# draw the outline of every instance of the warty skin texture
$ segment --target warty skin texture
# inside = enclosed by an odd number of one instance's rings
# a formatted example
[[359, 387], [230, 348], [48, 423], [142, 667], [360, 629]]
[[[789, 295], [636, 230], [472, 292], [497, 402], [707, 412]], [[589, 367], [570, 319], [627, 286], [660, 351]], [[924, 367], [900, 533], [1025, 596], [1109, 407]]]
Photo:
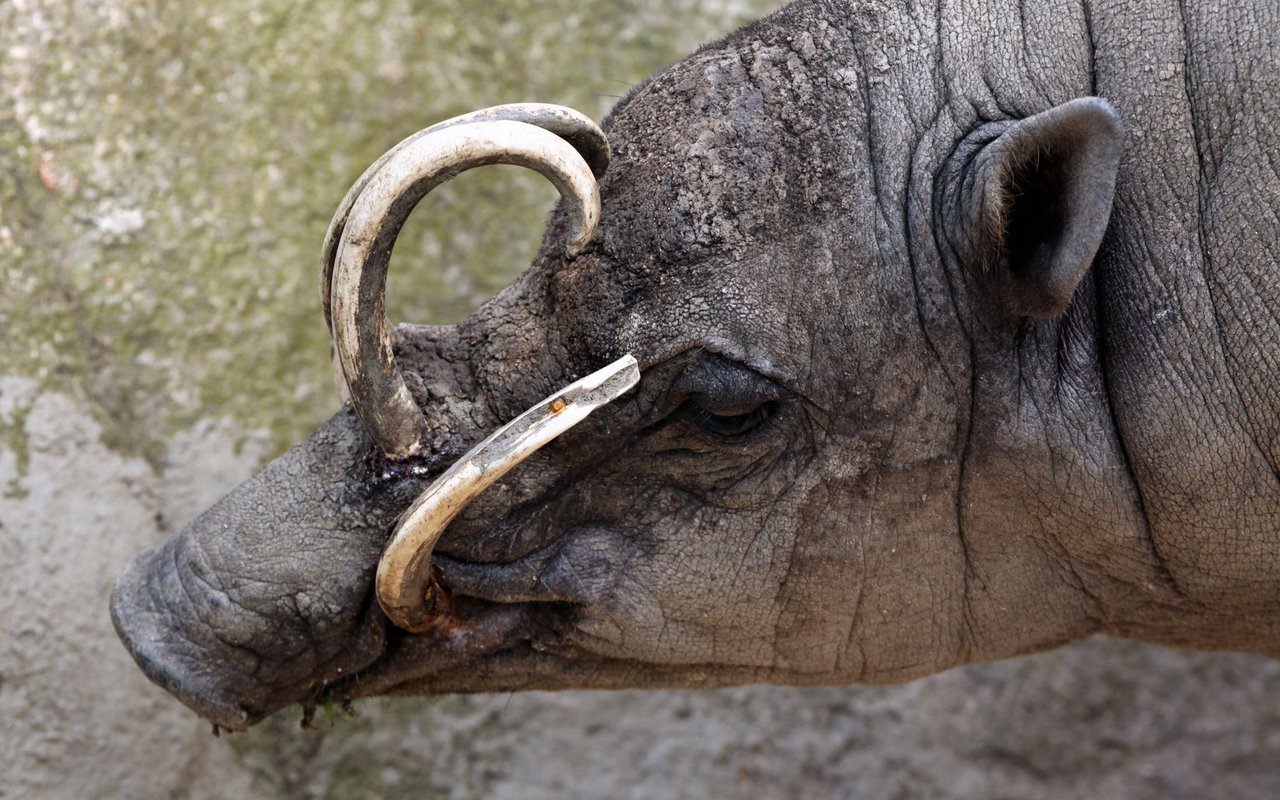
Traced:
[[[1030, 653], [1101, 632], [1190, 647], [1241, 649], [1277, 655], [1280, 568], [1279, 272], [1280, 142], [1268, 123], [1280, 117], [1280, 12], [1263, 1], [1212, 10], [1158, 3], [797, 3], [673, 66], [633, 92], [606, 121], [615, 160], [602, 180], [603, 222], [581, 256], [564, 257], [565, 216], [558, 213], [531, 269], [459, 327], [403, 329], [398, 350], [409, 386], [439, 436], [423, 460], [389, 467], [347, 410], [158, 550], [141, 554], [118, 584], [112, 607], [117, 629], [148, 674], [216, 724], [238, 729], [290, 703], [389, 694], [550, 688], [902, 681], [964, 663]], [[469, 507], [439, 542], [437, 564], [457, 603], [455, 623], [438, 633], [410, 636], [389, 628], [370, 598], [373, 566], [395, 516], [465, 447], [562, 385], [630, 351], [645, 370], [639, 388], [530, 459]], [[1040, 142], [1001, 193], [1014, 210], [994, 216], [967, 191], [1003, 163], [988, 145], [1013, 130]], [[1058, 211], [1083, 224], [1044, 241], [1098, 255], [1088, 270], [1035, 269], [1046, 250], [1019, 231], [1050, 229]], [[1037, 179], [1115, 180], [1109, 222], [1098, 191], [1037, 190]], [[716, 434], [696, 406], [727, 419], [767, 406], [766, 420], [743, 435]], [[1083, 117], [1047, 113], [1084, 96]], [[1076, 140], [1098, 143], [1095, 155], [1072, 161]], [[1018, 197], [1048, 198], [1053, 212], [1017, 204]]]

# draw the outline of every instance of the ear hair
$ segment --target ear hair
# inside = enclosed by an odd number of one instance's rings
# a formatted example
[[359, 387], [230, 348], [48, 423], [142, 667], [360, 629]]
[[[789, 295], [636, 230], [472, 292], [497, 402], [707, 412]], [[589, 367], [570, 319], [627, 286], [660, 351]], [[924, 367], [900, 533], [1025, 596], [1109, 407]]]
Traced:
[[945, 233], [963, 260], [971, 260], [997, 292], [998, 300], [1016, 315], [1048, 319], [1062, 314], [1093, 259], [1107, 227], [1123, 143], [1119, 116], [1106, 100], [1090, 97], [1076, 99], [1021, 121], [989, 123], [972, 132], [958, 147], [944, 177], [943, 201], [939, 206]]

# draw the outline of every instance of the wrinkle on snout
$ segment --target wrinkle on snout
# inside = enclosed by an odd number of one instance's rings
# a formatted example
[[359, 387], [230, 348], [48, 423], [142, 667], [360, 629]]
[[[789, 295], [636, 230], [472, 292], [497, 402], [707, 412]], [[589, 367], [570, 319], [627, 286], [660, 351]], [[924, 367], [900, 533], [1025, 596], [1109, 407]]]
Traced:
[[336, 416], [308, 440], [275, 461], [164, 544], [135, 556], [119, 579], [112, 596], [112, 618], [121, 639], [147, 675], [194, 710], [223, 727], [237, 730], [288, 704], [313, 698], [328, 683], [376, 661], [384, 649], [386, 621], [371, 598], [374, 571], [388, 527], [403, 499], [393, 488], [366, 498], [364, 505], [346, 500], [365, 477], [355, 473], [368, 444], [349, 412]]

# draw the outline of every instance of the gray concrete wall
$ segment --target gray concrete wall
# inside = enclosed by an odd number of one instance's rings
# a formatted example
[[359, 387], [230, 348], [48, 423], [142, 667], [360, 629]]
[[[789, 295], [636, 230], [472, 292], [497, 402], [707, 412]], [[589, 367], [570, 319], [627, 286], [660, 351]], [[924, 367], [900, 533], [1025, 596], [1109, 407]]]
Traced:
[[[9, 0], [0, 5], [0, 655], [0, 798], [754, 797], [1123, 798], [1280, 797], [1280, 667], [1246, 656], [1183, 653], [1102, 640], [1031, 658], [959, 670], [901, 687], [806, 690], [754, 688], [709, 692], [531, 694], [370, 702], [352, 719], [320, 719], [321, 731], [303, 731], [290, 711], [243, 735], [212, 738], [208, 727], [143, 678], [114, 638], [105, 608], [110, 582], [132, 552], [161, 540], [335, 409], [316, 291], [317, 252], [329, 215], [353, 178], [386, 147], [430, 121], [494, 102], [529, 99], [563, 102], [600, 116], [633, 82], [770, 5], [756, 0], [505, 2], [455, 9], [430, 0], [376, 0], [354, 3]], [[496, 170], [464, 178], [415, 215], [397, 252], [390, 314], [411, 322], [456, 320], [526, 263], [555, 194], [532, 178]]]

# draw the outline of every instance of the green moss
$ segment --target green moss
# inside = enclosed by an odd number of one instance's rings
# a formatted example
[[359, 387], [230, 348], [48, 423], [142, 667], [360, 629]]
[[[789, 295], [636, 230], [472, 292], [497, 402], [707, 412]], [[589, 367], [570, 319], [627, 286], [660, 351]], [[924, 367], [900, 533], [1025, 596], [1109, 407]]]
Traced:
[[21, 499], [27, 495], [28, 491], [23, 484], [23, 479], [28, 475], [30, 462], [26, 424], [31, 408], [28, 398], [20, 397], [12, 399], [4, 397], [4, 391], [0, 388], [0, 403], [9, 406], [6, 413], [0, 413], [0, 445], [10, 450], [15, 456], [15, 470], [8, 483], [0, 491], [1, 496], [12, 499]]

